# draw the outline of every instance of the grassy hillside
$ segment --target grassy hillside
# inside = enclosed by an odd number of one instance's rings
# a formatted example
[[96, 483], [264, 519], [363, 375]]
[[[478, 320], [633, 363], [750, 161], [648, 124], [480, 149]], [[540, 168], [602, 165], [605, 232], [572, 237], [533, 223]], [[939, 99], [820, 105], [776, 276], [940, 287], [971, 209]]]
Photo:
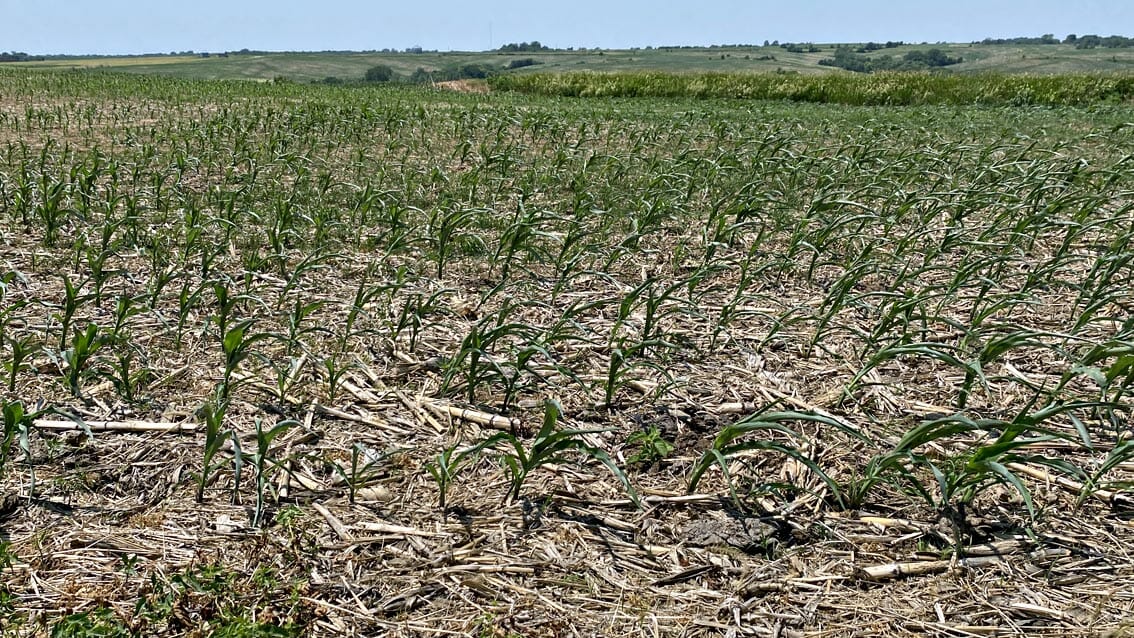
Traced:
[[[103, 68], [134, 73], [151, 73], [199, 79], [271, 79], [282, 77], [300, 81], [320, 80], [329, 77], [351, 80], [361, 79], [369, 67], [383, 63], [405, 77], [420, 68], [429, 71], [467, 64], [483, 64], [503, 69], [516, 60], [530, 58], [541, 63], [509, 73], [585, 71], [799, 72], [804, 74], [842, 72], [818, 65], [820, 60], [831, 56], [837, 45], [821, 44], [818, 52], [792, 53], [780, 47], [672, 48], [621, 50], [553, 51], [534, 53], [464, 52], [438, 53], [274, 53], [225, 56], [158, 56], [79, 58], [0, 64], [26, 68]], [[965, 61], [949, 68], [960, 73], [987, 72], [1044, 74], [1125, 72], [1134, 69], [1134, 49], [1076, 49], [1071, 45], [1006, 45], [929, 44], [900, 46], [878, 54], [901, 56], [910, 51], [938, 48]]]

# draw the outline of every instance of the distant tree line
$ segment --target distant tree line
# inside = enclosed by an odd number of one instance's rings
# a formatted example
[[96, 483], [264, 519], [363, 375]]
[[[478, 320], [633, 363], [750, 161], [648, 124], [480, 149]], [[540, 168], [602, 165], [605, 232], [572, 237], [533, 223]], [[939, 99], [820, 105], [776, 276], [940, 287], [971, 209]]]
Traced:
[[854, 50], [858, 53], [864, 53], [886, 49], [895, 48], [905, 45], [903, 41], [888, 41], [884, 43], [869, 42]]
[[1090, 35], [1076, 36], [1075, 34], [1069, 34], [1064, 41], [1065, 44], [1072, 44], [1078, 49], [1109, 48], [1127, 48], [1134, 47], [1134, 38], [1115, 35], [1104, 37], [1092, 34]]
[[526, 52], [537, 52], [548, 51], [551, 49], [538, 41], [534, 40], [530, 42], [510, 43], [502, 46], [497, 50], [505, 53]]
[[1039, 37], [1025, 37], [1003, 38], [993, 39], [995, 38], [986, 38], [978, 43], [984, 45], [1031, 45], [1038, 44], [1051, 45], [1060, 44], [1060, 40], [1052, 34], [1045, 34]]
[[431, 71], [419, 67], [409, 78], [410, 83], [425, 83], [466, 79], [485, 79], [499, 72], [501, 68], [486, 64], [469, 63], [460, 65], [448, 65], [439, 69]]
[[871, 57], [863, 55], [848, 47], [839, 47], [832, 58], [824, 58], [819, 61], [819, 65], [840, 68], [857, 73], [870, 73], [880, 71], [903, 71], [939, 68], [961, 63], [963, 58], [949, 56], [945, 51], [935, 48], [924, 51], [918, 50], [908, 52], [902, 56], [896, 57], [887, 55]]
[[809, 42], [805, 43], [795, 43], [785, 42], [778, 45], [781, 48], [791, 53], [810, 53], [819, 52], [821, 49], [814, 44]]
[[1064, 44], [1073, 45], [1078, 49], [1109, 48], [1125, 48], [1134, 47], [1134, 38], [1125, 37], [1120, 35], [1102, 36], [1092, 34], [1079, 36], [1075, 34], [1069, 34], [1062, 41], [1051, 34], [1045, 34], [1039, 37], [999, 38], [1001, 39], [986, 38], [975, 44], [988, 45], [1030, 45], [1034, 44], [1049, 45]]
[[0, 54], [0, 62], [16, 62], [39, 61], [43, 61], [47, 58], [43, 56], [32, 56], [23, 52], [4, 52]]
[[[542, 62], [531, 58], [522, 58], [509, 61], [507, 65], [499, 66], [479, 63], [457, 64], [448, 65], [439, 69], [429, 70], [419, 66], [412, 74], [406, 76], [400, 75], [390, 66], [383, 64], [372, 66], [365, 73], [363, 79], [366, 83], [378, 83], [405, 82], [418, 84], [467, 79], [485, 79], [502, 72], [542, 64]], [[320, 81], [326, 84], [346, 84], [347, 80], [332, 76]]]

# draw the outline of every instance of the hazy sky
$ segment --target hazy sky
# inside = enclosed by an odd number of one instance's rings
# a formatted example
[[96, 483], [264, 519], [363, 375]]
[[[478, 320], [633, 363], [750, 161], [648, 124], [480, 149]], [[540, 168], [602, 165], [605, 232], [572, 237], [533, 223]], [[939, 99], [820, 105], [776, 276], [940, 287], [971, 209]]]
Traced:
[[622, 47], [687, 44], [758, 43], [768, 40], [831, 42], [902, 40], [915, 42], [959, 41], [1051, 33], [1061, 38], [1069, 33], [1134, 36], [1134, 0], [703, 0], [696, 2], [633, 0], [583, 0], [548, 2], [533, 0], [401, 0], [382, 2], [339, 0], [199, 0], [184, 2], [121, 0], [0, 0], [0, 50], [34, 53], [127, 53], [253, 49], [274, 50], [361, 50], [417, 46], [443, 50], [481, 50], [511, 42], [538, 40], [550, 46]]

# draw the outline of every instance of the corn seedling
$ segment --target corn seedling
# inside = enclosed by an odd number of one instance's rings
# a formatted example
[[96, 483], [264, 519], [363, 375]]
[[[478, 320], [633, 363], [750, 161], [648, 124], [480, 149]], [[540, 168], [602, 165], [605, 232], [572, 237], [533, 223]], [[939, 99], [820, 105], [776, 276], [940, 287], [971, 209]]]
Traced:
[[205, 283], [194, 287], [189, 280], [185, 280], [182, 284], [178, 297], [177, 322], [173, 346], [175, 351], [180, 351], [185, 332], [192, 314], [196, 308], [206, 287]]
[[0, 411], [3, 417], [3, 429], [0, 440], [0, 475], [4, 474], [8, 462], [11, 458], [13, 441], [17, 445], [24, 458], [24, 462], [27, 467], [29, 476], [28, 491], [28, 497], [34, 499], [36, 494], [36, 474], [31, 445], [31, 437], [35, 420], [49, 413], [49, 409], [38, 409], [28, 412], [22, 402], [16, 401], [11, 402], [0, 400]]
[[459, 450], [457, 444], [448, 447], [443, 450], [431, 461], [424, 466], [426, 470], [436, 483], [438, 491], [438, 506], [443, 515], [448, 514], [447, 499], [448, 491], [457, 474], [464, 463], [470, 458], [479, 454], [486, 447], [493, 445], [500, 439], [498, 435], [489, 438], [474, 446]]
[[1122, 465], [1134, 460], [1134, 439], [1125, 439], [1117, 442], [1097, 469], [1089, 475], [1088, 480], [1083, 483], [1083, 487], [1080, 493], [1077, 504], [1081, 505], [1094, 491], [1100, 487], [1113, 490], [1124, 489], [1129, 489], [1134, 486], [1134, 481], [1103, 481], [1105, 476]]
[[460, 231], [474, 218], [482, 211], [474, 209], [449, 209], [437, 208], [430, 213], [427, 234], [431, 241], [434, 259], [436, 263], [436, 276], [439, 281], [443, 279], [444, 269], [451, 258], [455, 243], [466, 235]]
[[505, 497], [505, 502], [517, 500], [527, 479], [532, 472], [545, 465], [569, 463], [573, 454], [581, 454], [602, 463], [623, 486], [634, 503], [638, 504], [637, 495], [624, 471], [602, 449], [592, 446], [583, 438], [587, 435], [609, 431], [605, 429], [559, 429], [559, 420], [562, 412], [557, 400], [546, 400], [544, 407], [544, 415], [541, 428], [527, 449], [519, 438], [507, 432], [498, 433], [489, 439], [490, 444], [503, 444], [506, 450], [499, 453], [500, 460], [509, 474], [511, 485]]
[[689, 493], [695, 491], [706, 471], [715, 465], [720, 468], [733, 501], [738, 507], [743, 508], [743, 504], [738, 495], [729, 470], [729, 464], [733, 458], [742, 453], [757, 451], [773, 452], [787, 457], [805, 466], [826, 485], [833, 499], [841, 506], [846, 506], [846, 498], [843, 490], [833, 477], [828, 475], [816, 461], [808, 456], [803, 449], [803, 443], [808, 439], [800, 432], [784, 424], [794, 422], [814, 423], [841, 431], [861, 441], [870, 442], [862, 433], [828, 416], [803, 412], [759, 412], [723, 429], [693, 468], [688, 485]]
[[378, 473], [377, 469], [380, 464], [388, 460], [395, 452], [380, 453], [360, 443], [356, 443], [351, 447], [349, 468], [344, 467], [340, 464], [332, 460], [327, 461], [347, 486], [349, 503], [354, 504], [357, 490], [371, 483]]
[[254, 354], [252, 347], [256, 342], [269, 338], [269, 333], [249, 333], [248, 331], [254, 324], [256, 320], [248, 319], [238, 322], [226, 331], [222, 333], [223, 337], [221, 344], [224, 357], [224, 369], [221, 384], [221, 401], [228, 401], [233, 384], [233, 377], [241, 363]]
[[41, 350], [41, 346], [37, 343], [32, 335], [20, 336], [8, 334], [6, 340], [9, 356], [1, 363], [7, 372], [7, 387], [10, 394], [15, 392], [19, 375], [30, 368], [29, 359]]
[[136, 362], [139, 357], [144, 356], [143, 352], [132, 344], [127, 343], [119, 347], [114, 359], [106, 364], [109, 370], [103, 373], [113, 384], [117, 393], [127, 402], [132, 404], [138, 401], [138, 390], [153, 378], [153, 371], [147, 366], [137, 367]]
[[271, 486], [270, 477], [273, 470], [285, 469], [281, 460], [273, 457], [271, 445], [274, 440], [294, 426], [301, 426], [298, 422], [291, 420], [280, 421], [269, 429], [265, 430], [262, 422], [258, 417], [255, 421], [256, 451], [251, 457], [252, 466], [255, 471], [255, 489], [256, 503], [251, 519], [251, 527], [259, 527], [263, 519], [264, 509], [267, 503], [268, 490]]
[[637, 371], [644, 369], [652, 369], [670, 381], [673, 381], [666, 369], [645, 356], [647, 350], [658, 352], [668, 349], [677, 350], [679, 346], [657, 339], [640, 342], [634, 342], [626, 338], [619, 338], [611, 349], [606, 374], [602, 381], [603, 407], [610, 409], [615, 405], [615, 398], [619, 391], [635, 380], [634, 375]]
[[291, 312], [287, 314], [286, 320], [287, 332], [275, 336], [285, 344], [288, 357], [295, 356], [304, 346], [304, 338], [310, 335], [322, 333], [330, 333], [329, 329], [316, 324], [310, 325], [303, 325], [305, 321], [327, 303], [319, 300], [304, 303], [301, 299], [296, 299]]
[[78, 311], [87, 301], [91, 299], [91, 295], [81, 293], [84, 282], [73, 284], [69, 276], [63, 273], [62, 278], [65, 295], [63, 303], [58, 313], [53, 316], [59, 323], [60, 338], [59, 345], [60, 352], [66, 349], [72, 323]]
[[102, 334], [98, 325], [92, 323], [87, 325], [86, 329], [82, 331], [76, 331], [71, 342], [71, 347], [60, 353], [60, 358], [64, 366], [66, 384], [73, 396], [80, 397], [82, 380], [89, 374], [88, 366], [94, 355], [110, 342], [110, 338]]
[[[1034, 412], [1021, 414], [1011, 421], [988, 419], [973, 419], [961, 414], [925, 421], [907, 433], [892, 450], [877, 455], [869, 462], [865, 483], [856, 487], [859, 492], [865, 492], [886, 473], [893, 473], [953, 524], [959, 541], [966, 522], [967, 508], [979, 494], [994, 485], [1008, 485], [1020, 496], [1029, 515], [1034, 519], [1036, 514], [1030, 491], [1010, 465], [1015, 463], [1040, 465], [1072, 477], [1086, 479], [1083, 470], [1065, 460], [1033, 452], [1038, 444], [1059, 440], [1077, 442], [1090, 447], [1089, 435], [1074, 416], [1074, 410], [1089, 409], [1091, 404], [1052, 404]], [[950, 455], [932, 455], [924, 449], [927, 445], [966, 435], [977, 436], [979, 440], [969, 443], [965, 451]], [[1046, 420], [1067, 414], [1077, 426], [1075, 435], [1045, 426]], [[916, 472], [917, 467], [928, 470], [934, 481], [923, 481]]]
[[335, 401], [342, 382], [347, 373], [356, 368], [355, 361], [343, 361], [343, 355], [336, 354], [321, 359], [322, 371], [326, 381], [327, 387], [327, 401], [332, 404]]
[[205, 442], [203, 450], [201, 469], [195, 477], [197, 485], [196, 499], [199, 504], [204, 501], [205, 488], [215, 480], [216, 474], [220, 468], [215, 459], [222, 448], [224, 441], [232, 437], [233, 441], [238, 441], [231, 430], [225, 428], [224, 422], [228, 404], [222, 399], [223, 392], [218, 389], [214, 396], [202, 406], [199, 412], [205, 426]]

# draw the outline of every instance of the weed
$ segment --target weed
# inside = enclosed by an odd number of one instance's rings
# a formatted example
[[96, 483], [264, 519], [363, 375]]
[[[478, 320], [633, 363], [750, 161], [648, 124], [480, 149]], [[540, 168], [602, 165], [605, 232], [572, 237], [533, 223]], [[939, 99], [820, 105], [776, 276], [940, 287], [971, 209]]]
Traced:
[[674, 450], [673, 444], [663, 438], [657, 427], [652, 427], [647, 431], [640, 431], [632, 434], [627, 438], [626, 445], [638, 445], [638, 450], [626, 459], [627, 463], [644, 465], [648, 466], [664, 459]]

